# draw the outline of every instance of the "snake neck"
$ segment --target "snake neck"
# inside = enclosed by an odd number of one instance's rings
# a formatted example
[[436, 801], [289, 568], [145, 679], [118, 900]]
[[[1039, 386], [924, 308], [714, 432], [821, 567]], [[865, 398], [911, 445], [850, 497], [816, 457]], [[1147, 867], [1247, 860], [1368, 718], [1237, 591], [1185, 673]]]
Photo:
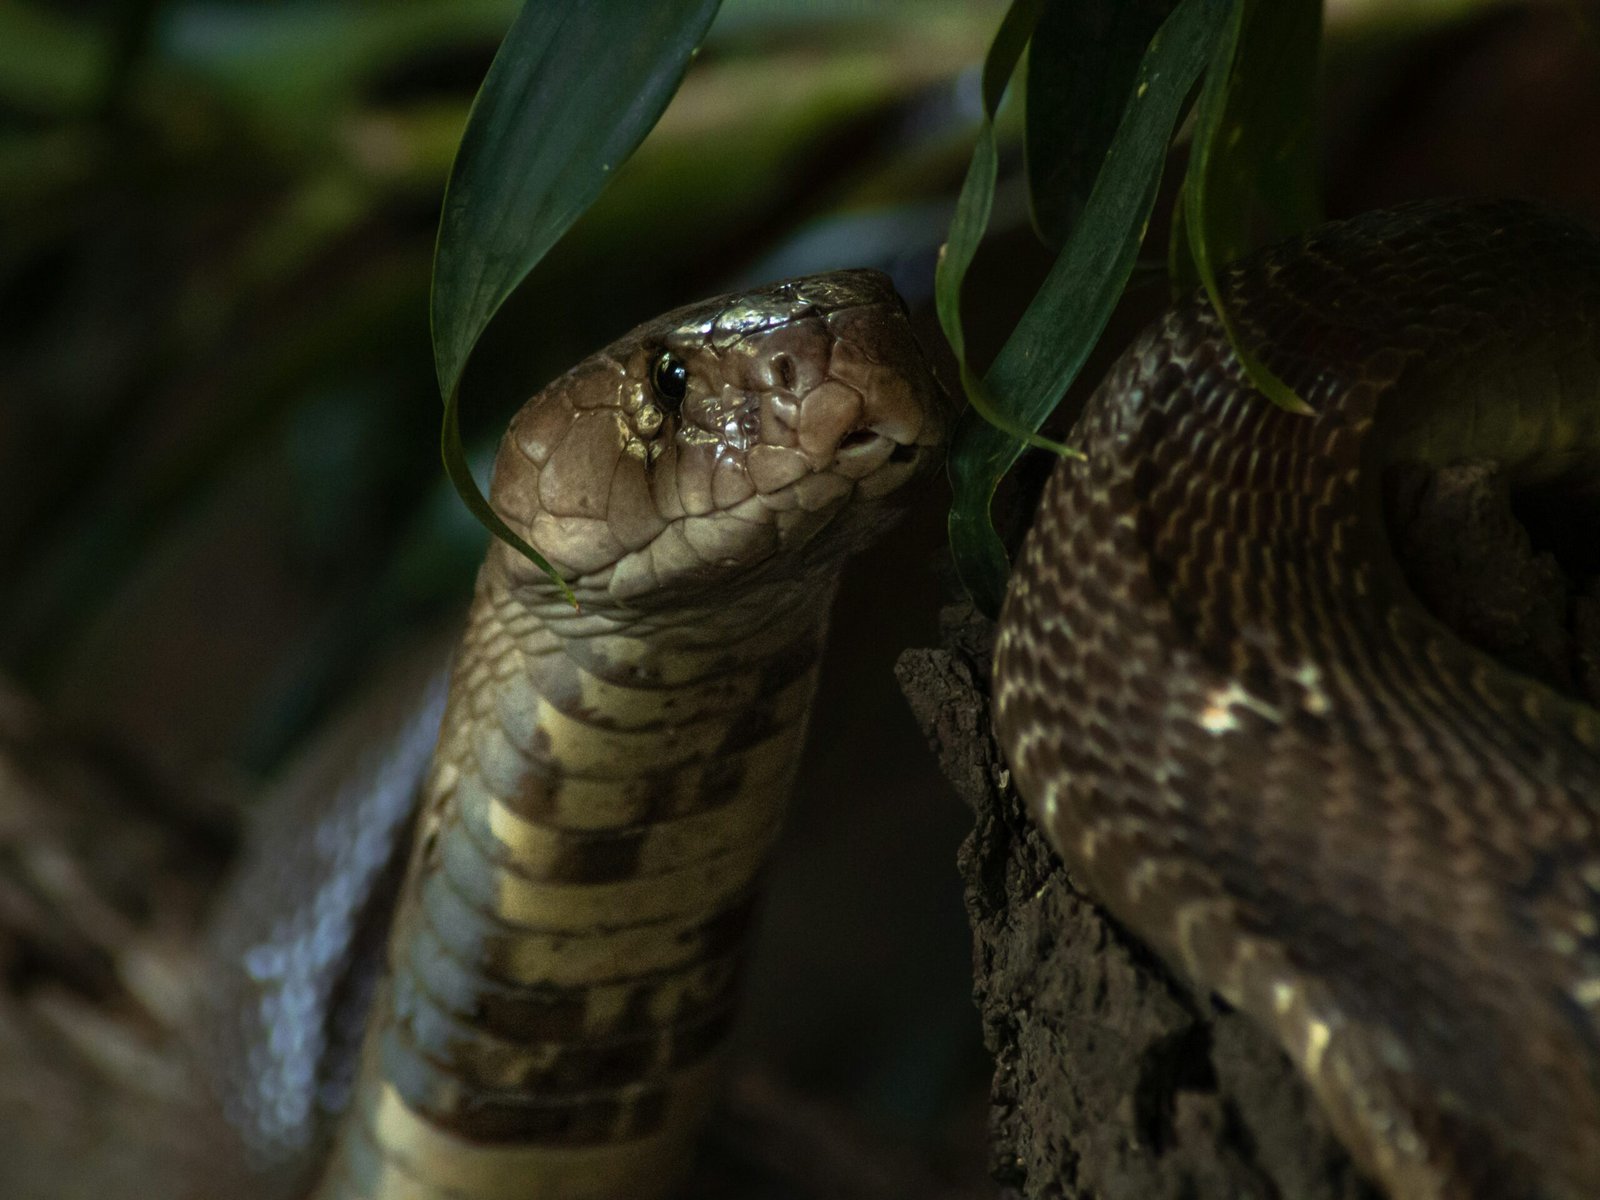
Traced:
[[670, 621], [547, 613], [497, 580], [490, 559], [471, 611], [389, 951], [389, 969], [369, 1023], [356, 1092], [319, 1194], [343, 1197], [391, 1194], [463, 1197], [646, 1197], [664, 1194], [678, 1180], [713, 1090], [718, 1052], [729, 1024], [754, 886], [780, 822], [804, 735], [833, 585], [827, 580], [678, 614]]

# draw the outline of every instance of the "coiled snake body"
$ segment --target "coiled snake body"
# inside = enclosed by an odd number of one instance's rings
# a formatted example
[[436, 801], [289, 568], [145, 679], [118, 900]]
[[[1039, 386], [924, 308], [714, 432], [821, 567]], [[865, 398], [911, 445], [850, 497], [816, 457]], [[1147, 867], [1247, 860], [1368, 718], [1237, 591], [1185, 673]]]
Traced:
[[1022, 793], [1072, 871], [1164, 956], [1272, 1030], [1298, 1064], [1355, 1158], [1397, 1198], [1600, 1197], [1600, 713], [1504, 668], [1445, 629], [1412, 598], [1384, 532], [1380, 487], [1386, 466], [1494, 459], [1517, 485], [1566, 480], [1594, 497], [1600, 474], [1600, 243], [1583, 231], [1515, 204], [1424, 204], [1330, 226], [1231, 269], [1222, 291], [1244, 341], [1315, 410], [1309, 418], [1273, 407], [1248, 382], [1205, 300], [1180, 305], [1135, 344], [1103, 383], [1075, 430], [1086, 459], [1064, 462], [1051, 479], [1007, 596], [995, 657], [995, 724]]

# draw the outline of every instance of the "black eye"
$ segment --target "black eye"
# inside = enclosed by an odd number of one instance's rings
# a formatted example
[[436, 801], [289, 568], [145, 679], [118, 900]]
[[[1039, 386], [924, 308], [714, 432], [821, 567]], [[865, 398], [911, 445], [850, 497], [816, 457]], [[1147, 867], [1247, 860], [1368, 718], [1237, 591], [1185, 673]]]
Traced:
[[670, 352], [664, 351], [656, 358], [651, 371], [651, 384], [658, 397], [670, 408], [677, 409], [685, 398], [688, 384], [688, 370], [682, 360]]

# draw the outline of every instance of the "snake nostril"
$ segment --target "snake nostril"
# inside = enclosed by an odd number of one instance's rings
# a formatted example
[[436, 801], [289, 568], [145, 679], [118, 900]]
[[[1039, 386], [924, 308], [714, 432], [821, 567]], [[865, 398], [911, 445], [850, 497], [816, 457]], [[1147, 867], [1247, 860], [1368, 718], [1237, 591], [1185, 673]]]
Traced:
[[911, 444], [901, 444], [897, 443], [890, 455], [888, 461], [892, 463], [907, 463], [915, 461], [918, 456], [918, 447]]

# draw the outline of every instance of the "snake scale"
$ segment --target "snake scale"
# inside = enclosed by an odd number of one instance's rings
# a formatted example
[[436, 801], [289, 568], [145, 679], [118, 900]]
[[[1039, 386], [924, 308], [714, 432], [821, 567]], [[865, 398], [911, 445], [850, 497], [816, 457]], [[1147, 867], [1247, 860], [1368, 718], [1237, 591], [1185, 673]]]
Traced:
[[1452, 634], [1414, 600], [1383, 530], [1385, 468], [1494, 459], [1516, 487], [1565, 482], [1596, 500], [1600, 478], [1600, 243], [1581, 229], [1516, 203], [1421, 204], [1336, 224], [1251, 258], [1227, 273], [1222, 296], [1244, 342], [1315, 410], [1309, 418], [1274, 407], [1251, 387], [1204, 297], [1176, 307], [1131, 347], [1091, 399], [1074, 432], [1084, 460], [1063, 462], [1050, 480], [1008, 592], [995, 651], [995, 725], [1020, 790], [1071, 871], [1169, 961], [1271, 1030], [1296, 1062], [1356, 1160], [1400, 1200], [1581, 1200], [1600, 1196], [1600, 713], [1499, 665]]
[[[1600, 1196], [1600, 715], [1471, 651], [1412, 601], [1383, 535], [1378, 481], [1386, 464], [1494, 456], [1520, 482], [1600, 479], [1600, 249], [1589, 234], [1514, 204], [1417, 205], [1331, 226], [1232, 268], [1223, 291], [1244, 338], [1315, 410], [1310, 418], [1277, 410], [1252, 390], [1203, 298], [1175, 307], [1114, 368], [1076, 427], [1085, 460], [1063, 462], [1050, 483], [1006, 601], [995, 663], [996, 728], [1024, 795], [1072, 871], [1170, 961], [1269, 1028], [1296, 1060], [1356, 1159], [1398, 1199]], [[401, 720], [372, 764], [311, 770], [312, 807], [259, 847], [215, 939], [222, 961], [211, 1020], [215, 1095], [274, 1193], [338, 1200], [646, 1200], [674, 1189], [707, 1105], [738, 976], [739, 940], [798, 754], [839, 561], [880, 532], [942, 440], [946, 416], [898, 300], [881, 275], [849, 271], [704, 303], [645, 324], [554, 382], [515, 417], [497, 460], [491, 503], [574, 583], [578, 612], [511, 549], [490, 549], [447, 689]], [[399, 887], [372, 1013], [351, 963], [364, 935], [387, 927], [383, 882]], [[443, 712], [438, 748], [413, 822], [414, 745]], [[328, 1067], [359, 1042], [353, 1077]], [[387, 849], [414, 824], [406, 854]]]
[[[406, 862], [390, 862], [386, 842], [405, 828], [413, 766], [380, 749], [390, 771], [371, 787], [368, 768], [312, 764], [297, 821], [259, 847], [215, 938], [223, 964], [212, 1020], [216, 1091], [250, 1158], [290, 1196], [310, 1188], [324, 1200], [649, 1200], [677, 1187], [710, 1099], [738, 982], [742, 937], [798, 759], [841, 560], [883, 532], [944, 439], [945, 409], [893, 287], [877, 272], [851, 271], [802, 279], [681, 309], [641, 326], [551, 383], [513, 418], [495, 463], [490, 502], [571, 584], [576, 608], [520, 553], [496, 542], [483, 565], [441, 711], [424, 704], [439, 732]], [[371, 1000], [353, 1083], [343, 1086], [329, 1064], [368, 1005], [346, 964], [360, 944], [367, 895], [403, 869], [382, 980]], [[322, 1144], [326, 1112], [346, 1107], [331, 1149]], [[414, 747], [404, 718], [384, 744]], [[276, 881], [280, 904], [261, 906], [262, 884]]]

